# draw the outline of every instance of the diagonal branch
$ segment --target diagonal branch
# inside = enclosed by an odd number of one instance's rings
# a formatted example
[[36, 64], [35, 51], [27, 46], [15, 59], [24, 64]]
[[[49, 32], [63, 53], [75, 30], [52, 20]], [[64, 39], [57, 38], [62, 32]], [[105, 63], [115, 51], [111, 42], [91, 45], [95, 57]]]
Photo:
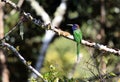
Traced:
[[[115, 50], [117, 49], [108, 48], [107, 46], [102, 45], [98, 43], [86, 41], [87, 40], [82, 40], [82, 44], [87, 46], [92, 47], [96, 49], [102, 50], [108, 52], [113, 53], [119, 55], [120, 55], [120, 50], [119, 49]], [[30, 20], [35, 24], [41, 26], [43, 28], [48, 29], [44, 27], [47, 27], [48, 25], [42, 23], [34, 18], [29, 14], [23, 11], [17, 6], [12, 2], [8, 0], [1, 0], [4, 1], [6, 3], [7, 3], [13, 7], [14, 8], [21, 12], [22, 11], [24, 16]], [[60, 30], [61, 29], [54, 28], [54, 26], [51, 26], [50, 30], [51, 30], [57, 33], [57, 34], [61, 34], [60, 35], [65, 37], [66, 38], [71, 39], [69, 40], [74, 40], [73, 36], [68, 32]]]
[[2, 40], [6, 39], [6, 37], [14, 31], [22, 22], [21, 20], [19, 21], [18, 22], [8, 33], [7, 32], [1, 40], [0, 38], [0, 41], [4, 41]]
[[45, 82], [46, 82], [44, 79], [42, 74], [41, 74], [30, 65], [21, 55], [13, 46], [7, 43], [2, 43], [1, 45], [6, 47], [10, 49], [18, 58], [27, 68], [33, 72]]

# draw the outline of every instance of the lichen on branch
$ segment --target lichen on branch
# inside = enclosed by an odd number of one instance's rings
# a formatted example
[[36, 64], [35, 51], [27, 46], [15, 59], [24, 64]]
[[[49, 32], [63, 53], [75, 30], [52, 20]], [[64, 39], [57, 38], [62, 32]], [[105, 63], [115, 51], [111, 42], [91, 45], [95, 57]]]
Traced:
[[[43, 23], [39, 20], [38, 20], [35, 18], [29, 13], [27, 13], [20, 9], [16, 4], [9, 0], [1, 0], [4, 2], [8, 4], [23, 14], [25, 18], [26, 18], [31, 21], [35, 24], [45, 29], [48, 29], [48, 24], [45, 24]], [[119, 49], [115, 49], [109, 48], [106, 46], [102, 45], [98, 43], [86, 41], [87, 40], [82, 40], [82, 44], [87, 46], [92, 47], [96, 49], [101, 50], [112, 53], [119, 55], [120, 55], [120, 50]], [[69, 32], [63, 31], [61, 29], [54, 27], [56, 26], [51, 25], [49, 29], [50, 30], [52, 30], [53, 31], [59, 35], [64, 36], [66, 38], [70, 39], [74, 41], [73, 34], [72, 36]]]

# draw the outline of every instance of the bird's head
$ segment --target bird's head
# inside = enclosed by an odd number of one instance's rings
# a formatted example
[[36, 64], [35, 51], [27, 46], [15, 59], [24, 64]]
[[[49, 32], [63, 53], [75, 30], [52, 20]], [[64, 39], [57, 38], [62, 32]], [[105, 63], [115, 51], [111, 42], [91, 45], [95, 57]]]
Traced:
[[72, 29], [73, 31], [79, 29], [79, 25], [77, 24], [67, 24], [68, 26], [72, 26]]

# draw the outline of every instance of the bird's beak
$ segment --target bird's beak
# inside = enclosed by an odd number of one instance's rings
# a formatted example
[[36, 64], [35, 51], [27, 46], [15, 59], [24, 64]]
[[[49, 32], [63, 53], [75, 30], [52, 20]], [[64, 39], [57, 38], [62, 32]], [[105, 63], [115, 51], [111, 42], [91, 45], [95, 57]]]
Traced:
[[73, 24], [67, 24], [67, 26], [73, 26]]

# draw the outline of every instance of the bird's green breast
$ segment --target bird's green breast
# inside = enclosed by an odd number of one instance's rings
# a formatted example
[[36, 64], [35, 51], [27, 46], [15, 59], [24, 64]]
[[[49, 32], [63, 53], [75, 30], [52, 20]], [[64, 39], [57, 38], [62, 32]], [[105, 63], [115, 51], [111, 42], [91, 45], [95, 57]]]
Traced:
[[82, 33], [80, 29], [75, 30], [73, 31], [74, 39], [76, 42], [80, 43], [82, 39]]

